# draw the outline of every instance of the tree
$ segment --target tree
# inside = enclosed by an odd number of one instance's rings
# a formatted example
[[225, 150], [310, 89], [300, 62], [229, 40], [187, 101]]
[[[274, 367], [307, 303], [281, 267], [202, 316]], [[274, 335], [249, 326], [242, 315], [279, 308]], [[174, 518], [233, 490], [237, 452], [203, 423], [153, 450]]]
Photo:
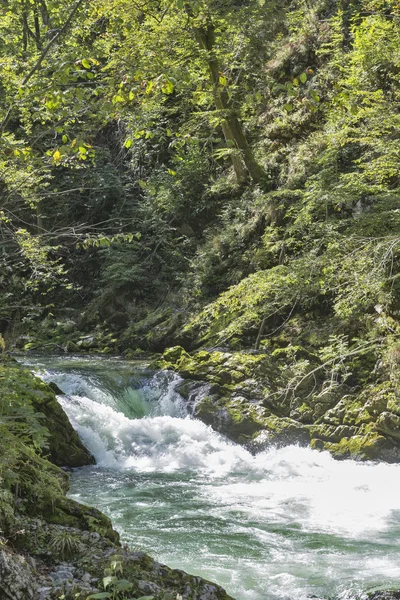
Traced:
[[212, 91], [215, 106], [221, 115], [221, 125], [226, 142], [231, 151], [231, 157], [237, 180], [239, 184], [245, 183], [249, 174], [254, 182], [259, 183], [266, 179], [266, 173], [257, 161], [244, 133], [243, 128], [228, 92], [228, 84], [227, 79], [223, 74], [216, 50], [216, 32], [213, 18], [210, 8], [206, 5], [201, 9], [195, 12], [190, 3], [186, 2], [185, 9], [190, 20], [192, 30], [200, 49], [204, 51], [204, 56], [209, 68]]

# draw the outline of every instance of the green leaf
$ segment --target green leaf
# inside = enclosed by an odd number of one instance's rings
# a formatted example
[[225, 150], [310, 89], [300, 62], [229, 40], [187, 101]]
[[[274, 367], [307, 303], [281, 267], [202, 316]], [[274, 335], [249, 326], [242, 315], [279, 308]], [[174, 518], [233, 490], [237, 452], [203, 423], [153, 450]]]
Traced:
[[305, 72], [300, 75], [300, 80], [302, 83], [306, 83], [307, 79], [307, 75]]
[[112, 597], [112, 595], [110, 593], [106, 592], [101, 592], [99, 593], [98, 593], [88, 596], [87, 600], [94, 600], [107, 599], [111, 599]]
[[173, 93], [174, 89], [174, 85], [172, 81], [168, 80], [164, 82], [161, 89], [163, 93], [168, 94], [169, 94]]
[[129, 138], [129, 139], [126, 140], [124, 144], [125, 148], [129, 149], [132, 145], [133, 144], [133, 140]]
[[62, 137], [62, 141], [65, 145], [68, 141], [68, 136], [64, 134]]
[[316, 91], [314, 90], [310, 90], [310, 95], [313, 100], [318, 103], [319, 101], [320, 103], [320, 97]]
[[81, 63], [83, 64], [81, 65], [87, 69], [90, 69], [91, 67], [91, 63], [86, 59], [82, 59]]
[[132, 583], [126, 580], [125, 580], [122, 579], [117, 582], [116, 587], [118, 591], [128, 591], [132, 589], [133, 585]]
[[288, 112], [292, 112], [293, 110], [293, 105], [289, 103], [285, 103], [287, 104], [284, 104], [283, 108]]
[[103, 586], [105, 589], [112, 583], [114, 583], [118, 581], [117, 577], [115, 576], [110, 575], [103, 578]]

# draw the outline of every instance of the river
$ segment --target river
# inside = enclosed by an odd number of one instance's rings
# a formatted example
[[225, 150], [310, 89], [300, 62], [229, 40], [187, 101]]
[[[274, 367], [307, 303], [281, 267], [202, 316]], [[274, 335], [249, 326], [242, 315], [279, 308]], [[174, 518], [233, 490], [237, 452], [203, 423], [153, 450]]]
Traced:
[[179, 378], [173, 373], [151, 373], [144, 363], [101, 358], [66, 357], [27, 357], [23, 362], [33, 368], [44, 380], [55, 382], [65, 394], [59, 400], [85, 444], [96, 457], [97, 465], [73, 470], [70, 496], [78, 501], [95, 506], [111, 517], [124, 542], [136, 549], [144, 550], [160, 561], [217, 582], [238, 600], [276, 600], [339, 597], [345, 599], [356, 598], [364, 591], [378, 587], [400, 587], [400, 465], [376, 464], [333, 460], [328, 454], [297, 447], [274, 448], [253, 455], [187, 414], [184, 401], [175, 390]]

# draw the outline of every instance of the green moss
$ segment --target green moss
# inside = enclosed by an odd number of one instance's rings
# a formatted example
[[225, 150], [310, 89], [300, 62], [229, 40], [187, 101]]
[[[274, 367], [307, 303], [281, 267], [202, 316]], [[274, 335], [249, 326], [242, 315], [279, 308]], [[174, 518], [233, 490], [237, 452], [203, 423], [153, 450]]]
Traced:
[[48, 457], [55, 464], [62, 466], [76, 467], [90, 464], [94, 464], [94, 458], [84, 446], [57, 400], [53, 389], [48, 385], [35, 376], [29, 370], [22, 368], [17, 362], [2, 362], [0, 366], [0, 393], [1, 403], [16, 407], [22, 406], [27, 410], [30, 406], [36, 414], [41, 415], [41, 422], [48, 431]]
[[48, 523], [71, 527], [81, 530], [95, 532], [115, 543], [119, 542], [119, 534], [113, 530], [111, 520], [98, 510], [92, 507], [88, 507], [68, 498], [62, 497], [52, 506], [48, 506], [46, 510], [41, 510], [41, 517]]
[[331, 443], [327, 442], [323, 444], [323, 449], [329, 451], [334, 457], [342, 459], [347, 458], [352, 458], [364, 460], [373, 460], [380, 457], [383, 443], [385, 442], [385, 438], [376, 433], [371, 433], [364, 436], [358, 435], [348, 438], [343, 438], [337, 443]]
[[[159, 366], [177, 371], [188, 383], [182, 385], [182, 393], [187, 399], [193, 388], [193, 381], [205, 381], [213, 391], [210, 395], [199, 399], [196, 405], [196, 416], [233, 440], [242, 443], [257, 439], [280, 444], [286, 443], [311, 444], [312, 447], [330, 451], [336, 457], [352, 457], [366, 460], [375, 459], [392, 460], [396, 453], [396, 440], [400, 443], [400, 405], [395, 387], [391, 382], [367, 386], [357, 392], [345, 384], [334, 385], [318, 394], [321, 385], [317, 378], [304, 378], [294, 391], [279, 392], [293, 376], [292, 369], [302, 359], [307, 370], [311, 369], [310, 360], [320, 361], [315, 353], [306, 351], [303, 345], [290, 345], [276, 349], [269, 356], [263, 353], [207, 351], [203, 350], [190, 354], [180, 347], [175, 347], [166, 351]], [[302, 336], [307, 328], [302, 327], [303, 322], [297, 318], [290, 323], [291, 330]], [[326, 325], [326, 334], [331, 336], [331, 327]], [[306, 333], [310, 336], [310, 325]]]

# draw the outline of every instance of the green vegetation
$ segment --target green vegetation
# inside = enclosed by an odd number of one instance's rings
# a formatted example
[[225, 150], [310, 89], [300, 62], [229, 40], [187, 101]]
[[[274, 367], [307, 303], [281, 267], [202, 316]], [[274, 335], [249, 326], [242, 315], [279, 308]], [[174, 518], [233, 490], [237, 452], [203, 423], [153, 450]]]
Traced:
[[[400, 8], [397, 0], [306, 0], [232, 2], [148, 0], [139, 4], [122, 0], [62, 2], [7, 0], [1, 6], [0, 206], [0, 348], [122, 353], [132, 356], [162, 351], [178, 344], [189, 352], [206, 346], [243, 354], [253, 350], [269, 358], [262, 378], [272, 405], [279, 407], [289, 398], [297, 420], [312, 425], [329, 397], [330, 409], [344, 394], [355, 398], [383, 384], [398, 403], [400, 234], [399, 187]], [[234, 385], [236, 368], [231, 364], [229, 377]]]
[[[117, 555], [113, 556], [109, 567], [104, 570], [103, 584], [104, 590], [111, 590], [107, 591], [101, 592], [88, 596], [87, 600], [93, 600], [104, 599], [115, 600], [127, 598], [133, 588], [133, 584], [121, 577], [123, 570], [123, 563], [122, 556]], [[151, 595], [152, 596], [142, 596], [136, 600], [153, 600], [155, 596]]]
[[[66, 558], [90, 576], [75, 589], [54, 589], [54, 598], [140, 598], [146, 589], [155, 598], [203, 598], [204, 580], [161, 566], [145, 554], [123, 548], [103, 580], [103, 592], [87, 581], [101, 579], [119, 542], [106, 515], [67, 499], [68, 477], [60, 467], [94, 463], [56, 401], [54, 390], [8, 359], [8, 350], [122, 353], [131, 358], [157, 353], [155, 367], [176, 370], [185, 378], [179, 389], [197, 417], [234, 440], [257, 450], [269, 444], [296, 443], [331, 452], [336, 458], [400, 461], [400, 3], [394, 0], [124, 0], [0, 0], [0, 552], [25, 578], [18, 590], [7, 591], [7, 597], [31, 598], [39, 575], [16, 552], [29, 552], [44, 573]], [[212, 597], [227, 600], [227, 594], [216, 585]], [[8, 580], [20, 585], [11, 568]], [[206, 393], [192, 400], [200, 386]]]
[[[12, 537], [17, 529], [19, 520], [24, 516], [39, 517], [50, 523], [84, 527], [88, 530], [98, 532], [115, 541], [119, 536], [112, 530], [110, 520], [97, 510], [82, 506], [71, 500], [66, 499], [65, 494], [68, 489], [68, 475], [53, 463], [65, 466], [74, 466], [93, 463], [93, 458], [83, 446], [56, 400], [54, 393], [51, 388], [36, 378], [28, 371], [23, 369], [15, 362], [4, 359], [0, 362], [0, 479], [1, 484], [0, 503], [0, 531]], [[42, 406], [47, 413], [38, 412]], [[54, 461], [49, 462], [47, 456]]]

